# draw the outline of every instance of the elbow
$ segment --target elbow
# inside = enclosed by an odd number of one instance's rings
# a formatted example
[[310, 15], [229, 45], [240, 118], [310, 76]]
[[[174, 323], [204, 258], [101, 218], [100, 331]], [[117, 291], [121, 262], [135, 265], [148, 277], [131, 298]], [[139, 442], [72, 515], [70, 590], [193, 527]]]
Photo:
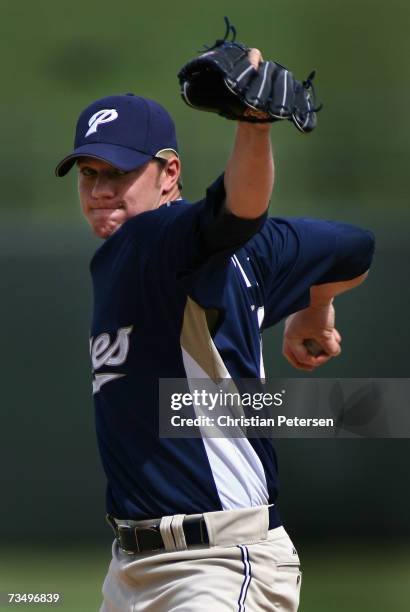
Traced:
[[352, 226], [348, 226], [349, 228], [348, 233], [341, 239], [343, 257], [342, 255], [338, 265], [342, 278], [339, 280], [345, 280], [360, 277], [369, 271], [372, 263], [375, 249], [375, 236], [371, 231], [355, 227], [352, 232]]
[[372, 263], [373, 258], [375, 249], [375, 236], [373, 232], [369, 230], [361, 230], [361, 235], [357, 249], [358, 257], [361, 261], [364, 272], [363, 274], [367, 276], [370, 267]]

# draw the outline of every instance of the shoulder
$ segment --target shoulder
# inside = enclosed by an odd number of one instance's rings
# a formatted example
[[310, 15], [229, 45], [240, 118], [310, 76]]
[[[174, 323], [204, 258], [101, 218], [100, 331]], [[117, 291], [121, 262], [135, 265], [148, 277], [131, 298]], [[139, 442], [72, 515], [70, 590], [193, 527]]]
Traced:
[[132, 217], [125, 222], [119, 231], [121, 232], [124, 237], [142, 234], [148, 230], [155, 228], [158, 232], [163, 227], [173, 223], [177, 219], [182, 216], [189, 215], [190, 211], [194, 212], [196, 205], [183, 200], [179, 201], [165, 204], [154, 210], [141, 213]]

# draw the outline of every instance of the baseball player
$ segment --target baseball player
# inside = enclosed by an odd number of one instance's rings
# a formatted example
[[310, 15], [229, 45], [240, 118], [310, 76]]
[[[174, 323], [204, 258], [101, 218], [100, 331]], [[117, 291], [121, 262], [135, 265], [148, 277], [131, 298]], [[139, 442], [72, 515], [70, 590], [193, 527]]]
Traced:
[[[107, 514], [115, 535], [112, 560], [103, 587], [103, 612], [296, 611], [298, 606], [301, 581], [299, 556], [283, 526], [277, 507], [277, 463], [272, 443], [265, 439], [167, 439], [158, 437], [158, 381], [162, 378], [259, 378], [263, 373], [260, 332], [287, 317], [283, 353], [295, 367], [311, 371], [339, 354], [341, 338], [334, 326], [333, 297], [360, 284], [367, 274], [374, 246], [371, 233], [350, 225], [307, 219], [266, 218], [274, 181], [274, 171], [270, 135], [271, 121], [259, 121], [266, 107], [240, 102], [247, 114], [237, 122], [233, 149], [223, 174], [206, 190], [206, 195], [196, 204], [186, 203], [181, 194], [181, 165], [173, 120], [162, 106], [147, 98], [127, 93], [94, 101], [79, 115], [73, 152], [60, 162], [55, 172], [61, 177], [76, 165], [81, 208], [93, 231], [104, 240], [91, 261], [94, 303], [90, 343], [97, 438], [107, 481]], [[269, 73], [258, 49], [247, 49], [243, 58], [254, 78], [267, 82]], [[308, 339], [316, 341], [322, 352], [314, 357], [303, 342]], [[300, 125], [312, 117], [298, 115]]]

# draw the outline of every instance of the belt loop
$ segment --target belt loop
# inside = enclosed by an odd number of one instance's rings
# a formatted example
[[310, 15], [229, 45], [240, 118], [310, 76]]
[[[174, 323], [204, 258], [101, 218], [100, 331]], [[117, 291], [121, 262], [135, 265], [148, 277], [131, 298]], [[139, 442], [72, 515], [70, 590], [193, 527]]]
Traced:
[[160, 523], [160, 533], [163, 540], [166, 551], [172, 551], [176, 549], [175, 541], [173, 535], [171, 528], [171, 524], [172, 522], [173, 516], [163, 516]]
[[187, 550], [187, 545], [184, 531], [183, 526], [183, 522], [186, 514], [177, 514], [179, 515], [174, 515], [173, 519], [171, 523], [171, 530], [175, 540], [175, 546], [176, 550]]
[[183, 514], [162, 517], [160, 525], [160, 531], [166, 551], [186, 550], [187, 546], [183, 529], [183, 522], [185, 515]]

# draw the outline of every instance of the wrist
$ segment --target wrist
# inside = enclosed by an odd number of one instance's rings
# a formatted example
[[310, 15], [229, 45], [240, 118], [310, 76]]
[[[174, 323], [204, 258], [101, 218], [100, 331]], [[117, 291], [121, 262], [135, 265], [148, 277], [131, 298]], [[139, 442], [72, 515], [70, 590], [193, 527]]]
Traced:
[[270, 128], [271, 130], [272, 123], [268, 122], [264, 123], [255, 123], [242, 121], [238, 121], [237, 124], [239, 130], [245, 133], [258, 134], [263, 134], [270, 133]]
[[334, 298], [333, 297], [329, 298], [322, 296], [312, 297], [311, 295], [311, 299], [310, 303], [309, 308], [316, 309], [322, 309], [330, 307], [333, 303]]
[[322, 308], [332, 305], [333, 301], [335, 295], [330, 284], [323, 284], [323, 285], [310, 286], [310, 306], [314, 308]]

